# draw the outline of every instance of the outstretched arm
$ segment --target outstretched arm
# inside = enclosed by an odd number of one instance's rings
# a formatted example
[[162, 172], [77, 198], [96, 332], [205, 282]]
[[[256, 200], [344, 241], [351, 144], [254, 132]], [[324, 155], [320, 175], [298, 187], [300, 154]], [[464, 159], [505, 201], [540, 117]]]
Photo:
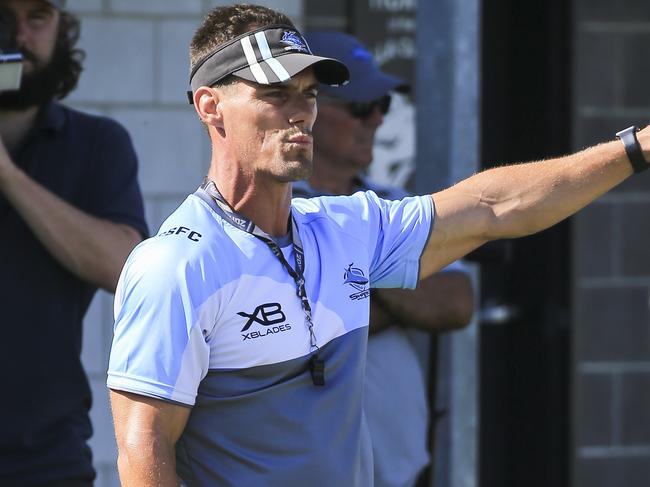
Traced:
[[180, 483], [176, 473], [175, 452], [175, 445], [184, 429], [190, 413], [190, 408], [143, 396], [115, 390], [111, 390], [110, 395], [118, 449], [118, 467], [121, 485], [125, 487], [178, 487]]
[[[525, 236], [542, 230], [568, 217], [630, 176], [633, 172], [622, 143], [614, 140], [571, 155], [544, 161], [494, 168], [475, 175], [447, 189], [432, 195], [436, 212], [434, 227], [421, 260], [421, 279], [450, 263], [458, 259], [489, 240]], [[650, 161], [650, 126], [637, 134], [646, 159]]]
[[371, 299], [370, 333], [375, 333], [390, 325], [416, 328], [431, 332], [438, 332], [449, 331], [462, 328], [469, 324], [473, 311], [473, 294], [470, 279], [465, 273], [456, 271], [448, 271], [435, 274], [419, 282], [415, 289], [374, 289]]

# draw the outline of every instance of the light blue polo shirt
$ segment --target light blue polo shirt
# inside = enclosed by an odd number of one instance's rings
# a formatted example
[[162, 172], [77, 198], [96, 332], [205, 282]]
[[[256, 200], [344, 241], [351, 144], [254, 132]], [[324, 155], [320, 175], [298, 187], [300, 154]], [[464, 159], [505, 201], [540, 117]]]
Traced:
[[[311, 355], [309, 332], [294, 281], [264, 242], [224, 220], [208, 194], [198, 189], [162, 225], [158, 235], [138, 245], [127, 260], [118, 285], [115, 302], [115, 331], [108, 373], [108, 387], [193, 407], [188, 423], [177, 445], [177, 472], [188, 486], [273, 486], [304, 485], [329, 487], [336, 485], [372, 487], [372, 451], [362, 409], [370, 287], [414, 287], [417, 282], [420, 257], [432, 227], [433, 213], [431, 197], [410, 197], [397, 202], [380, 199], [372, 192], [360, 192], [353, 195], [292, 200], [292, 214], [301, 237], [306, 262], [304, 273], [320, 357], [325, 360], [325, 386], [314, 386], [307, 363]], [[282, 248], [288, 262], [294, 263], [292, 245]]]

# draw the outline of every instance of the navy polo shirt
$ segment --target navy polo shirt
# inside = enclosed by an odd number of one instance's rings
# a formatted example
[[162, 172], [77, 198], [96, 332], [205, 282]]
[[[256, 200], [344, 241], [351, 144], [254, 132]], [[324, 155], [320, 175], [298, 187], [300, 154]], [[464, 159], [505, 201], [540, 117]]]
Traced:
[[[82, 336], [82, 321], [96, 288], [72, 275], [52, 257], [5, 198], [0, 193], [0, 296], [2, 307], [0, 322], [0, 382], [3, 392], [0, 404], [0, 484], [27, 486], [76, 478], [92, 479], [94, 475], [90, 451], [86, 443], [92, 432], [88, 414], [91, 404], [90, 390], [80, 359]], [[69, 203], [89, 214], [133, 227], [145, 237], [148, 233], [144, 217], [142, 198], [137, 180], [137, 160], [128, 134], [120, 125], [109, 119], [81, 113], [56, 103], [50, 103], [40, 111], [36, 125], [20, 148], [11, 155], [14, 162], [32, 178]]]

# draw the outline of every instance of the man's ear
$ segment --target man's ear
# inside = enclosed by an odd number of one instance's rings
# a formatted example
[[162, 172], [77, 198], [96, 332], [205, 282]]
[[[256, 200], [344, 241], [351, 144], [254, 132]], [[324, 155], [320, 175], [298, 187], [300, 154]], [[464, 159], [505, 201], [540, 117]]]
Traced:
[[223, 128], [223, 119], [218, 92], [214, 89], [206, 86], [202, 86], [196, 90], [193, 96], [194, 104], [195, 109], [199, 117], [204, 124], [218, 128]]

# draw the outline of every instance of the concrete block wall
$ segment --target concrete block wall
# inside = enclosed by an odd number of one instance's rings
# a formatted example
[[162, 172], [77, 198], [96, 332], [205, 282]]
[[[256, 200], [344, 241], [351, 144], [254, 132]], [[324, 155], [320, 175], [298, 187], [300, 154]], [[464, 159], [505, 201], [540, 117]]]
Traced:
[[[119, 121], [129, 130], [140, 162], [139, 180], [144, 193], [147, 220], [151, 233], [155, 232], [162, 221], [200, 183], [208, 168], [210, 152], [207, 136], [187, 102], [185, 93], [188, 85], [188, 48], [190, 40], [204, 13], [214, 6], [231, 4], [235, 2], [212, 0], [67, 0], [69, 10], [79, 16], [82, 22], [82, 35], [79, 46], [87, 52], [84, 70], [78, 88], [65, 102], [72, 106], [89, 112], [107, 115]], [[85, 319], [82, 357], [91, 385], [94, 399], [91, 414], [95, 432], [90, 442], [98, 475], [95, 485], [99, 487], [111, 487], [120, 485], [116, 470], [116, 449], [105, 382], [113, 323], [112, 312], [113, 296], [104, 292], [98, 292]], [[302, 0], [258, 0], [254, 2], [284, 11], [300, 25], [303, 11]]]
[[[573, 454], [573, 487], [644, 487], [650, 484], [650, 272], [650, 173], [636, 176], [580, 213], [573, 223], [574, 287], [575, 317], [574, 321]], [[604, 140], [612, 139], [615, 132], [634, 123], [642, 127], [650, 121], [650, 3], [646, 0], [576, 0], [574, 12], [574, 140], [576, 149]]]
[[330, 0], [326, 2], [319, 0], [305, 0], [304, 4], [305, 20], [305, 29], [310, 30], [336, 30], [347, 31], [350, 26], [350, 12], [351, 8], [349, 0]]

